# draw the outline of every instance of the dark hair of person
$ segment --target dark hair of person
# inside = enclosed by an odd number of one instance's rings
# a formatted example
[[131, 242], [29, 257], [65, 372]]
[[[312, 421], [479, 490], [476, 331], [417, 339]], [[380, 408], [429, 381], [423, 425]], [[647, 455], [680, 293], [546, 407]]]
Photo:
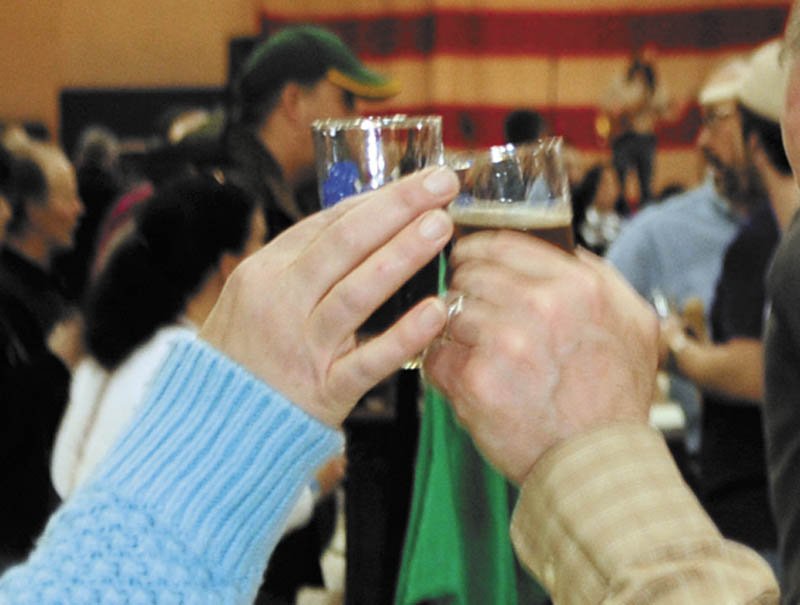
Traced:
[[36, 141], [45, 143], [52, 141], [52, 136], [47, 125], [39, 121], [24, 121], [21, 125], [28, 137]]
[[607, 167], [602, 164], [596, 164], [587, 171], [582, 180], [573, 187], [571, 193], [573, 213], [573, 228], [577, 241], [582, 239], [579, 232], [580, 227], [584, 221], [588, 209], [593, 203], [598, 191], [603, 172]]
[[74, 155], [73, 164], [77, 172], [84, 168], [109, 170], [117, 165], [120, 143], [115, 134], [101, 125], [93, 124], [82, 130], [77, 143]]
[[284, 86], [290, 81], [297, 83], [300, 87], [311, 88], [324, 77], [325, 72], [321, 71], [318, 77], [300, 78], [298, 77], [280, 82], [278, 86], [256, 94], [244, 92], [237, 81], [229, 93], [229, 107], [228, 111], [229, 121], [250, 129], [258, 128], [277, 106]]
[[792, 171], [784, 148], [779, 124], [761, 117], [739, 103], [743, 139], [746, 143], [752, 133], [756, 134], [772, 166], [782, 174], [789, 175]]
[[27, 223], [27, 206], [31, 203], [43, 203], [48, 197], [48, 184], [44, 172], [39, 164], [33, 159], [13, 153], [9, 154], [12, 160], [9, 168], [7, 184], [5, 191], [12, 209], [12, 215], [6, 227], [6, 233], [14, 235], [24, 232]]
[[652, 65], [637, 58], [633, 62], [629, 68], [627, 75], [627, 80], [632, 81], [637, 75], [641, 75], [650, 93], [655, 92], [656, 86], [656, 74]]
[[515, 144], [521, 144], [533, 142], [540, 138], [545, 128], [545, 123], [543, 117], [536, 111], [525, 109], [518, 109], [509, 113], [504, 120], [504, 136], [507, 143]]
[[183, 177], [165, 184], [136, 211], [133, 230], [111, 255], [103, 270], [89, 287], [85, 304], [85, 339], [89, 351], [105, 368], [112, 369], [161, 327], [177, 320], [191, 297], [200, 287], [225, 252], [240, 253], [249, 236], [253, 213], [257, 207], [252, 197], [235, 185], [220, 182], [206, 174]]
[[656, 201], [660, 202], [683, 193], [686, 191], [686, 187], [684, 184], [675, 182], [677, 183], [671, 183], [663, 187], [656, 197]]

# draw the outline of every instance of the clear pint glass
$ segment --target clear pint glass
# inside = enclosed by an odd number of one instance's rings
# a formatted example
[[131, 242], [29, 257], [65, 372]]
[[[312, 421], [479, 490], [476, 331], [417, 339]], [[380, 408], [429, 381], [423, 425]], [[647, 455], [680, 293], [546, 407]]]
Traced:
[[545, 240], [567, 251], [573, 251], [572, 210], [568, 181], [562, 155], [562, 138], [551, 137], [523, 146], [504, 145], [468, 153], [448, 155], [448, 162], [459, 176], [461, 186], [459, 196], [449, 205], [448, 210], [455, 224], [455, 238], [483, 229], [512, 229], [525, 232]]
[[[397, 115], [386, 117], [318, 120], [312, 126], [320, 200], [324, 209], [352, 195], [378, 188], [403, 176], [426, 167], [444, 164], [441, 116], [414, 116]], [[421, 270], [369, 318], [359, 330], [359, 338], [365, 338], [383, 332], [415, 304], [425, 297], [437, 294], [439, 263], [438, 257]], [[418, 359], [406, 364], [406, 368], [417, 368]]]

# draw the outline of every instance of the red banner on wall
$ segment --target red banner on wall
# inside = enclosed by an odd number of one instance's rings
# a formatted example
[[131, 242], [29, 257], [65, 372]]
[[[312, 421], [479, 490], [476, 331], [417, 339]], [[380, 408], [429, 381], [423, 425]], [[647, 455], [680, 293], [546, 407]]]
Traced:
[[404, 90], [395, 98], [370, 108], [370, 113], [442, 113], [447, 146], [460, 148], [503, 143], [502, 123], [506, 114], [521, 107], [537, 110], [547, 119], [553, 133], [562, 134], [582, 150], [601, 153], [605, 142], [595, 130], [599, 101], [612, 79], [624, 72], [634, 49], [647, 44], [657, 50], [657, 75], [680, 109], [658, 128], [659, 149], [667, 153], [691, 150], [700, 124], [696, 96], [709, 71], [721, 61], [737, 53], [746, 52], [765, 40], [781, 34], [791, 2], [730, 1], [724, 4], [710, 0], [660, 0], [648, 3], [645, 11], [633, 0], [572, 0], [569, 11], [553, 0], [487, 0], [467, 8], [454, 0], [352, 0], [347, 2], [270, 0], [257, 15], [266, 36], [290, 23], [315, 22], [337, 32], [370, 66], [400, 79]]

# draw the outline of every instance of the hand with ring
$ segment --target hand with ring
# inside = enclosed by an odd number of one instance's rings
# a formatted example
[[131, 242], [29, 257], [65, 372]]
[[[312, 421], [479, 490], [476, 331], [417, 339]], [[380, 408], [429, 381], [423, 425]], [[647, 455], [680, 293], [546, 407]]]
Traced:
[[458, 240], [450, 257], [452, 297], [446, 334], [429, 348], [424, 367], [427, 377], [447, 395], [459, 417], [487, 457], [511, 479], [521, 483], [539, 457], [553, 445], [580, 432], [612, 422], [628, 421], [646, 423], [656, 373], [658, 322], [650, 306], [634, 292], [612, 268], [589, 253], [580, 250], [572, 255], [525, 234], [497, 230], [481, 232]]

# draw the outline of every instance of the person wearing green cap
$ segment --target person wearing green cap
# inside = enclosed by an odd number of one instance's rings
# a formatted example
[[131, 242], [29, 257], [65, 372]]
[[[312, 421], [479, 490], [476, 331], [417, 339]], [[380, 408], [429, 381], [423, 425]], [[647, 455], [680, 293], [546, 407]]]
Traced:
[[[399, 93], [399, 83], [369, 70], [338, 36], [316, 25], [298, 25], [285, 28], [255, 45], [241, 66], [232, 86], [224, 142], [224, 149], [234, 179], [263, 202], [268, 230], [267, 240], [273, 238], [303, 218], [319, 209], [314, 166], [314, 151], [310, 125], [317, 119], [357, 116], [359, 99], [381, 100]], [[321, 502], [309, 524], [282, 541], [272, 559], [256, 602], [290, 602], [298, 586], [322, 583], [319, 555], [330, 532], [328, 502]]]
[[285, 28], [254, 47], [233, 83], [225, 143], [226, 152], [231, 163], [241, 171], [244, 181], [262, 200], [265, 205], [270, 239], [316, 209], [316, 200], [303, 202], [295, 192], [314, 179], [314, 154], [310, 128], [313, 120], [330, 117], [345, 117], [356, 114], [358, 99], [382, 100], [399, 93], [399, 83], [369, 70], [335, 34], [315, 25], [299, 25]]

